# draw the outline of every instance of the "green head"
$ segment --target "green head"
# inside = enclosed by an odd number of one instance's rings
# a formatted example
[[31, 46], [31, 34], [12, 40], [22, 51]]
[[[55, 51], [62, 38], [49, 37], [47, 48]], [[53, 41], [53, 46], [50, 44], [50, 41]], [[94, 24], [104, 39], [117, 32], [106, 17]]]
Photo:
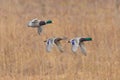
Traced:
[[52, 23], [52, 20], [48, 20], [47, 19], [46, 24], [48, 24]]
[[87, 41], [91, 41], [93, 39], [89, 37], [84, 39]]

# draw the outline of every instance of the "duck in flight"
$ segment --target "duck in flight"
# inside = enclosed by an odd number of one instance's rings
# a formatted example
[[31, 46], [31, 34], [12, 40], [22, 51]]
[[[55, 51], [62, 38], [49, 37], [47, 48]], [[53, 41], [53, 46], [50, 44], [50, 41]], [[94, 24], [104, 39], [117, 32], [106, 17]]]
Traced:
[[63, 38], [57, 37], [58, 38], [52, 37], [54, 38], [50, 38], [44, 41], [45, 43], [46, 41], [46, 48], [47, 52], [50, 52], [54, 46], [55, 44], [61, 53], [62, 51], [63, 53], [63, 48], [61, 44], [62, 39], [63, 40], [66, 40], [68, 38], [64, 37]]
[[74, 53], [77, 51], [78, 47], [80, 47], [81, 51], [84, 55], [88, 55], [86, 53], [86, 49], [84, 45], [84, 42], [87, 41], [91, 41], [93, 39], [91, 38], [87, 37], [89, 38], [76, 37], [77, 38], [74, 38], [68, 41], [68, 43], [71, 43], [72, 47], [73, 48], [71, 48]]

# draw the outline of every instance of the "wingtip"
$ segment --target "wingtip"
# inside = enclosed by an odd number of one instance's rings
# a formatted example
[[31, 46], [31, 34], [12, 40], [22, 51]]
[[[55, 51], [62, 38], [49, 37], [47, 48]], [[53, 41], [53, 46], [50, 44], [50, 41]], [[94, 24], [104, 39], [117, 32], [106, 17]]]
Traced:
[[46, 40], [43, 42], [48, 42]]
[[67, 42], [70, 43], [70, 41]]
[[69, 39], [67, 37], [63, 37], [64, 40]]
[[87, 57], [87, 53], [83, 53], [85, 57], [86, 55]]
[[62, 53], [65, 51], [61, 50], [59, 51]]

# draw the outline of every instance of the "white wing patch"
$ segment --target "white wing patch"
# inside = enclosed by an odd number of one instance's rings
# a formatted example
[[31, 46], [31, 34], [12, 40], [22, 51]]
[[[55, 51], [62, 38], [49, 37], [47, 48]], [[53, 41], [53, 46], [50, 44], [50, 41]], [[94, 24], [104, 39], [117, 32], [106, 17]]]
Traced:
[[72, 50], [74, 52], [76, 52], [79, 46], [79, 45], [76, 40], [72, 39], [74, 40], [71, 40]]
[[50, 39], [48, 39], [46, 43], [46, 48], [47, 52], [50, 52], [52, 50], [53, 44], [52, 40]]

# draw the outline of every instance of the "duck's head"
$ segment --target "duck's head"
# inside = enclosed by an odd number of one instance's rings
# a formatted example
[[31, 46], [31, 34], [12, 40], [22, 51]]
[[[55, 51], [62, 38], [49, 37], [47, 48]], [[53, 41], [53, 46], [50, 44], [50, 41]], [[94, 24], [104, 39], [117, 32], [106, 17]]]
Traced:
[[47, 19], [46, 24], [48, 24], [52, 23], [52, 20], [48, 20]]
[[87, 41], [92, 41], [92, 38], [90, 37], [84, 39]]

